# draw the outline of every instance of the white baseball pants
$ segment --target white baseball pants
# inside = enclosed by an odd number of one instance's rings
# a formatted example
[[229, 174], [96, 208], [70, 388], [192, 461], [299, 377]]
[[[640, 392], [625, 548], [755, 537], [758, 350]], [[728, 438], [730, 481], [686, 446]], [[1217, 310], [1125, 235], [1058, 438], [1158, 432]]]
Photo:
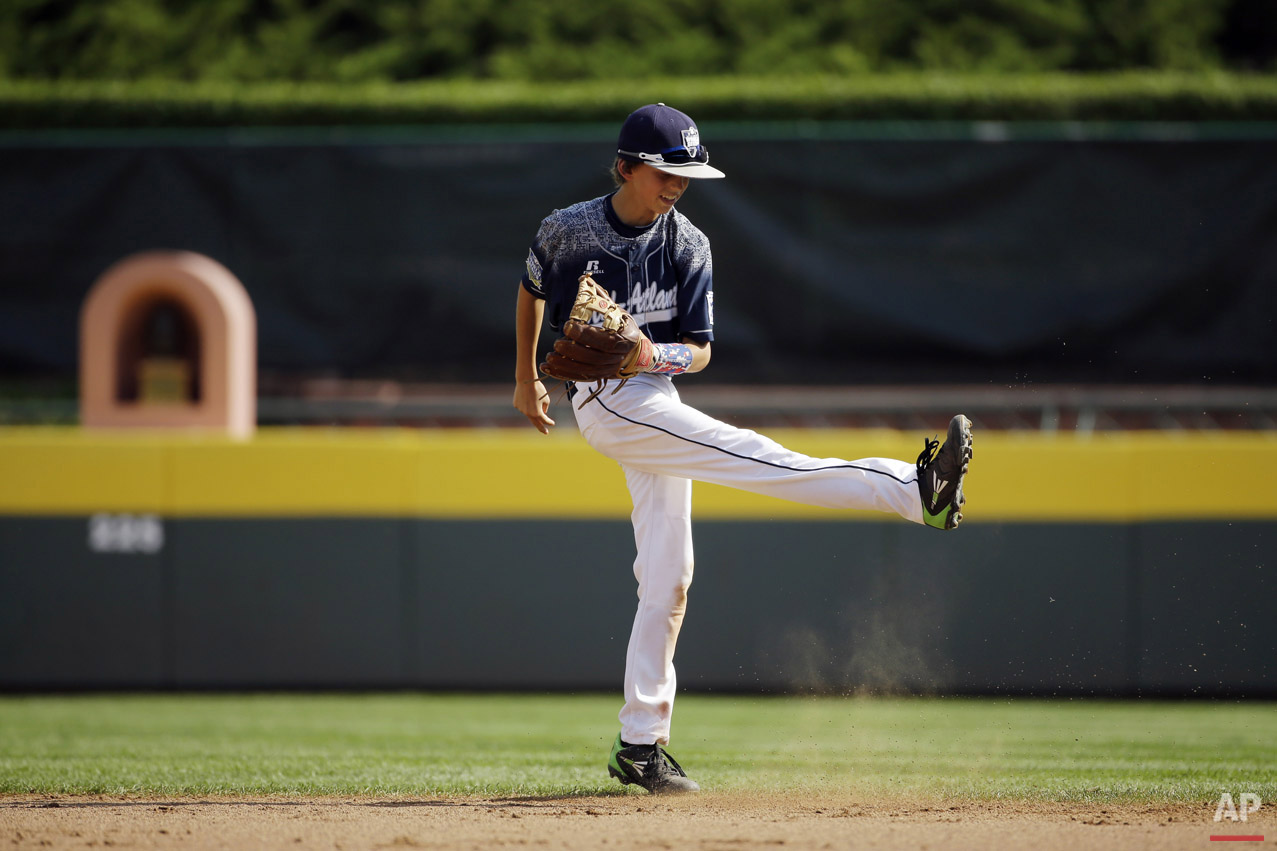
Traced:
[[825, 507], [892, 512], [921, 524], [922, 510], [913, 462], [876, 458], [848, 461], [835, 458], [819, 459], [793, 452], [757, 433], [726, 424], [682, 403], [669, 377], [645, 374], [635, 377], [613, 395], [615, 382], [587, 404], [587, 385], [580, 385], [572, 400], [580, 433], [593, 448], [622, 465], [633, 502], [632, 520], [637, 551], [634, 567], [639, 601], [627, 652], [624, 689], [625, 704], [620, 713], [622, 739], [629, 744], [668, 744], [676, 687], [673, 659], [694, 565], [691, 529], [691, 492], [693, 479]]

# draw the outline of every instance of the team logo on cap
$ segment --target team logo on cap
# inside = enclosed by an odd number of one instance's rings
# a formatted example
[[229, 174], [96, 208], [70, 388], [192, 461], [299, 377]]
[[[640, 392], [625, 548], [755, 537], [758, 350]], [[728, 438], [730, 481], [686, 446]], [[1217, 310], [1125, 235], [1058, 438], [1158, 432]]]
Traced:
[[699, 145], [699, 131], [695, 126], [686, 130], [681, 131], [684, 146], [687, 150], [689, 156], [695, 157], [698, 153]]

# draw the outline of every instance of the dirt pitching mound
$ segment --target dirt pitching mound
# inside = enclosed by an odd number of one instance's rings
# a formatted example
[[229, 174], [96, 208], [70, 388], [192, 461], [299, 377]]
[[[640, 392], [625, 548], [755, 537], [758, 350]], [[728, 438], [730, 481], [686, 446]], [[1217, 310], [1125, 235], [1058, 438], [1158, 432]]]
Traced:
[[[0, 847], [58, 849], [101, 847], [159, 849], [331, 848], [336, 849], [420, 848], [482, 849], [524, 846], [576, 849], [668, 848], [683, 851], [736, 851], [753, 848], [814, 849], [876, 848], [905, 849], [982, 849], [1019, 847], [1042, 851], [1111, 848], [1201, 849], [1205, 847], [1277, 847], [1277, 820], [1262, 808], [1245, 823], [1214, 822], [1212, 807], [1181, 805], [1099, 805], [1005, 802], [869, 800], [852, 795], [707, 793], [685, 798], [653, 798], [642, 794], [573, 798], [367, 798], [155, 799], [55, 796], [13, 796], [0, 798]], [[1211, 835], [1264, 835], [1264, 841], [1211, 845]]]

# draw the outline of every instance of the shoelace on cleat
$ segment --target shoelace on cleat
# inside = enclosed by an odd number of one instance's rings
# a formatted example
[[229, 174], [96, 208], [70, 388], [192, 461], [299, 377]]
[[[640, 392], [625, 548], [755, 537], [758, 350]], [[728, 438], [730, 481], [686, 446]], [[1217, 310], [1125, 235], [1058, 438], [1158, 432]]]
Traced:
[[685, 772], [677, 762], [665, 750], [658, 745], [655, 748], [659, 761], [665, 765], [668, 769], [672, 769], [673, 773], [685, 777], [687, 776]]
[[935, 439], [928, 439], [924, 438], [924, 449], [919, 455], [916, 462], [916, 470], [921, 475], [925, 470], [934, 460], [938, 454], [940, 445], [937, 435]]
[[660, 745], [651, 745], [646, 766], [641, 772], [644, 777], [658, 778], [670, 775], [686, 777], [686, 773], [676, 761]]

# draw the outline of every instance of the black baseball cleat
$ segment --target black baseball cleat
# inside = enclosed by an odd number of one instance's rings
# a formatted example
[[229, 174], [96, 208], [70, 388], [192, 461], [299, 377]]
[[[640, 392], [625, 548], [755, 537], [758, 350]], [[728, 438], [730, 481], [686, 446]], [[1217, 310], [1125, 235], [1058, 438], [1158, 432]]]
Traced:
[[955, 529], [962, 520], [961, 509], [964, 503], [963, 482], [973, 453], [972, 444], [971, 423], [964, 415], [958, 414], [951, 419], [945, 443], [942, 447], [937, 440], [924, 440], [924, 449], [917, 459], [918, 484], [923, 506], [923, 516], [925, 524], [944, 530]]
[[608, 766], [609, 774], [625, 785], [636, 784], [653, 794], [678, 794], [700, 791], [699, 785], [688, 777], [683, 769], [659, 744], [631, 745], [624, 743], [619, 733], [610, 754]]

